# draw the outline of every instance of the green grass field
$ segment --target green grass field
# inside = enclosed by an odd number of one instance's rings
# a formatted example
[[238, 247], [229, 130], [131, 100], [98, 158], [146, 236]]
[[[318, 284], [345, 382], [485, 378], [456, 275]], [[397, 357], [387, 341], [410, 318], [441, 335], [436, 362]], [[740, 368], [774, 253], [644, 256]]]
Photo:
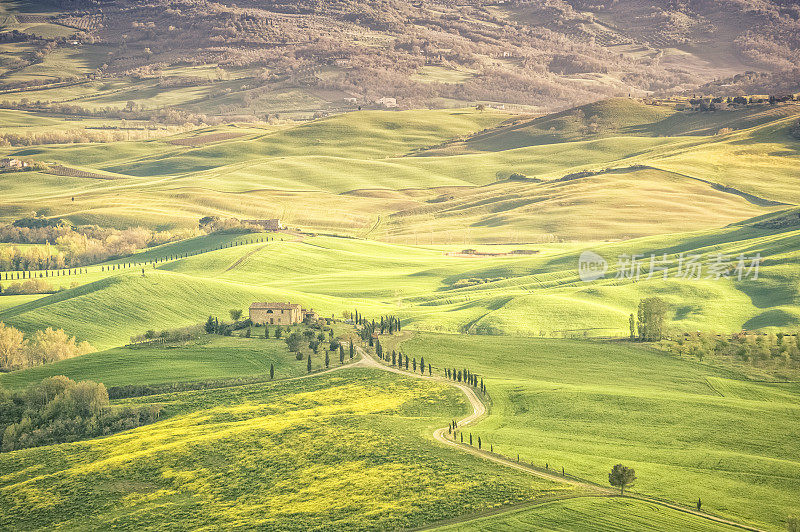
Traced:
[[456, 524], [439, 527], [431, 529], [443, 532], [462, 531], [525, 531], [530, 530], [587, 531], [606, 530], [625, 531], [662, 530], [666, 529], [692, 531], [731, 531], [737, 528], [711, 522], [649, 503], [635, 500], [612, 498], [585, 497], [545, 503], [528, 508], [506, 512], [499, 515], [469, 520]]
[[448, 387], [365, 370], [347, 370], [305, 380], [147, 397], [135, 401], [163, 404], [165, 418], [153, 425], [91, 441], [0, 454], [0, 525], [9, 530], [52, 528], [129, 528], [159, 530], [168, 527], [182, 528], [256, 527], [298, 530], [333, 528], [364, 530], [412, 527], [501, 504], [572, 494], [572, 489], [494, 467], [481, 460], [430, 444], [430, 430], [465, 411], [465, 398]]
[[636, 468], [638, 479], [634, 491], [659, 496], [689, 506], [700, 496], [704, 510], [777, 530], [788, 516], [796, 512], [800, 486], [797, 440], [792, 436], [800, 416], [800, 387], [796, 384], [767, 384], [747, 381], [733, 372], [710, 368], [690, 360], [678, 360], [649, 349], [626, 343], [418, 334], [399, 346], [407, 355], [424, 359], [440, 371], [444, 367], [467, 368], [483, 376], [492, 402], [490, 416], [469, 431], [482, 437], [484, 446], [493, 445], [495, 452], [553, 468], [605, 485], [609, 469], [618, 462]]
[[[287, 378], [307, 374], [306, 361], [296, 361], [294, 354], [289, 353], [283, 340], [263, 339], [263, 328], [254, 328], [255, 335], [251, 338], [227, 337], [210, 335], [184, 345], [164, 347], [121, 347], [64, 360], [55, 363], [0, 375], [0, 385], [8, 389], [23, 388], [30, 384], [51, 376], [64, 375], [75, 380], [91, 380], [104, 383], [108, 386], [158, 384], [244, 377], [268, 377], [271, 363], [275, 369], [275, 378]], [[312, 357], [314, 370], [323, 368], [324, 356]], [[334, 366], [338, 365], [338, 356], [333, 356]]]

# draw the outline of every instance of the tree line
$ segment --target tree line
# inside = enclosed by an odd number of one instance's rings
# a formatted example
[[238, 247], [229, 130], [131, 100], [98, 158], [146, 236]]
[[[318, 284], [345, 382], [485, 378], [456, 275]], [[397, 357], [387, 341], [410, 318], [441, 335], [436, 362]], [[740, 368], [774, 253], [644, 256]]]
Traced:
[[55, 270], [83, 266], [130, 255], [139, 250], [204, 234], [198, 230], [181, 229], [168, 231], [155, 231], [142, 227], [136, 227], [122, 230], [94, 225], [73, 226], [62, 220], [37, 217], [20, 219], [0, 227], [0, 242], [15, 244], [40, 244], [45, 247], [22, 250], [13, 246], [0, 248], [0, 270], [8, 271]]

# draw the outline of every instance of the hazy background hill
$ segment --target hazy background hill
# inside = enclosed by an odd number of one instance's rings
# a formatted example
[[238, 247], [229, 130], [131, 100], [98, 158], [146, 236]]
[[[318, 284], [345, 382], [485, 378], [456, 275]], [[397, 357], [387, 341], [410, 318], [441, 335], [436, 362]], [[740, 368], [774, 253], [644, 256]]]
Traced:
[[407, 1], [229, 0], [218, 2], [187, 0], [63, 0], [50, 2], [3, 1], [0, 22], [4, 45], [0, 60], [0, 89], [86, 78], [133, 77], [134, 86], [92, 86], [101, 99], [89, 101], [81, 93], [42, 100], [92, 108], [130, 103], [143, 109], [156, 107], [153, 96], [167, 93], [172, 97], [160, 100], [185, 112], [227, 116], [325, 112], [376, 104], [383, 98], [395, 98], [400, 107], [451, 107], [481, 101], [541, 112], [562, 109], [611, 96], [701, 92], [735, 94], [798, 92], [800, 57], [800, 7], [792, 1], [580, 0], [521, 0]]

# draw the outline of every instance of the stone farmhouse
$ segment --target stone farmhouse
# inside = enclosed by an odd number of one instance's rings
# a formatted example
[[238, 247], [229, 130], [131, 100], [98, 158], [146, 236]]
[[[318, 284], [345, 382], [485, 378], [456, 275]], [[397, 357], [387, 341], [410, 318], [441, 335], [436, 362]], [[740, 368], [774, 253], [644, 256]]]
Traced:
[[253, 302], [249, 308], [249, 318], [254, 324], [277, 325], [294, 325], [300, 323], [303, 319], [303, 314], [301, 305], [297, 304], [277, 302]]
[[315, 321], [319, 319], [319, 315], [312, 309], [304, 309], [298, 304], [275, 302], [253, 302], [249, 308], [249, 317], [253, 324], [278, 325], [294, 325], [304, 321]]

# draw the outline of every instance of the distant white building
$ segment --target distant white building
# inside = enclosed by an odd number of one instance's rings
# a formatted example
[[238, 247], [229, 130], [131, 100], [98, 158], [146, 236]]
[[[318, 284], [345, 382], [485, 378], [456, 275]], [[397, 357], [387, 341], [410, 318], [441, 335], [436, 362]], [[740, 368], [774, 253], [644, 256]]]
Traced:
[[344, 98], [344, 101], [349, 104], [356, 104], [357, 102], [357, 98], [353, 97], [348, 97]]
[[394, 108], [399, 107], [397, 103], [396, 98], [388, 97], [383, 97], [375, 101], [376, 104], [386, 108]]
[[20, 169], [29, 167], [30, 163], [19, 159], [11, 158], [0, 159], [0, 168], [15, 169]]

